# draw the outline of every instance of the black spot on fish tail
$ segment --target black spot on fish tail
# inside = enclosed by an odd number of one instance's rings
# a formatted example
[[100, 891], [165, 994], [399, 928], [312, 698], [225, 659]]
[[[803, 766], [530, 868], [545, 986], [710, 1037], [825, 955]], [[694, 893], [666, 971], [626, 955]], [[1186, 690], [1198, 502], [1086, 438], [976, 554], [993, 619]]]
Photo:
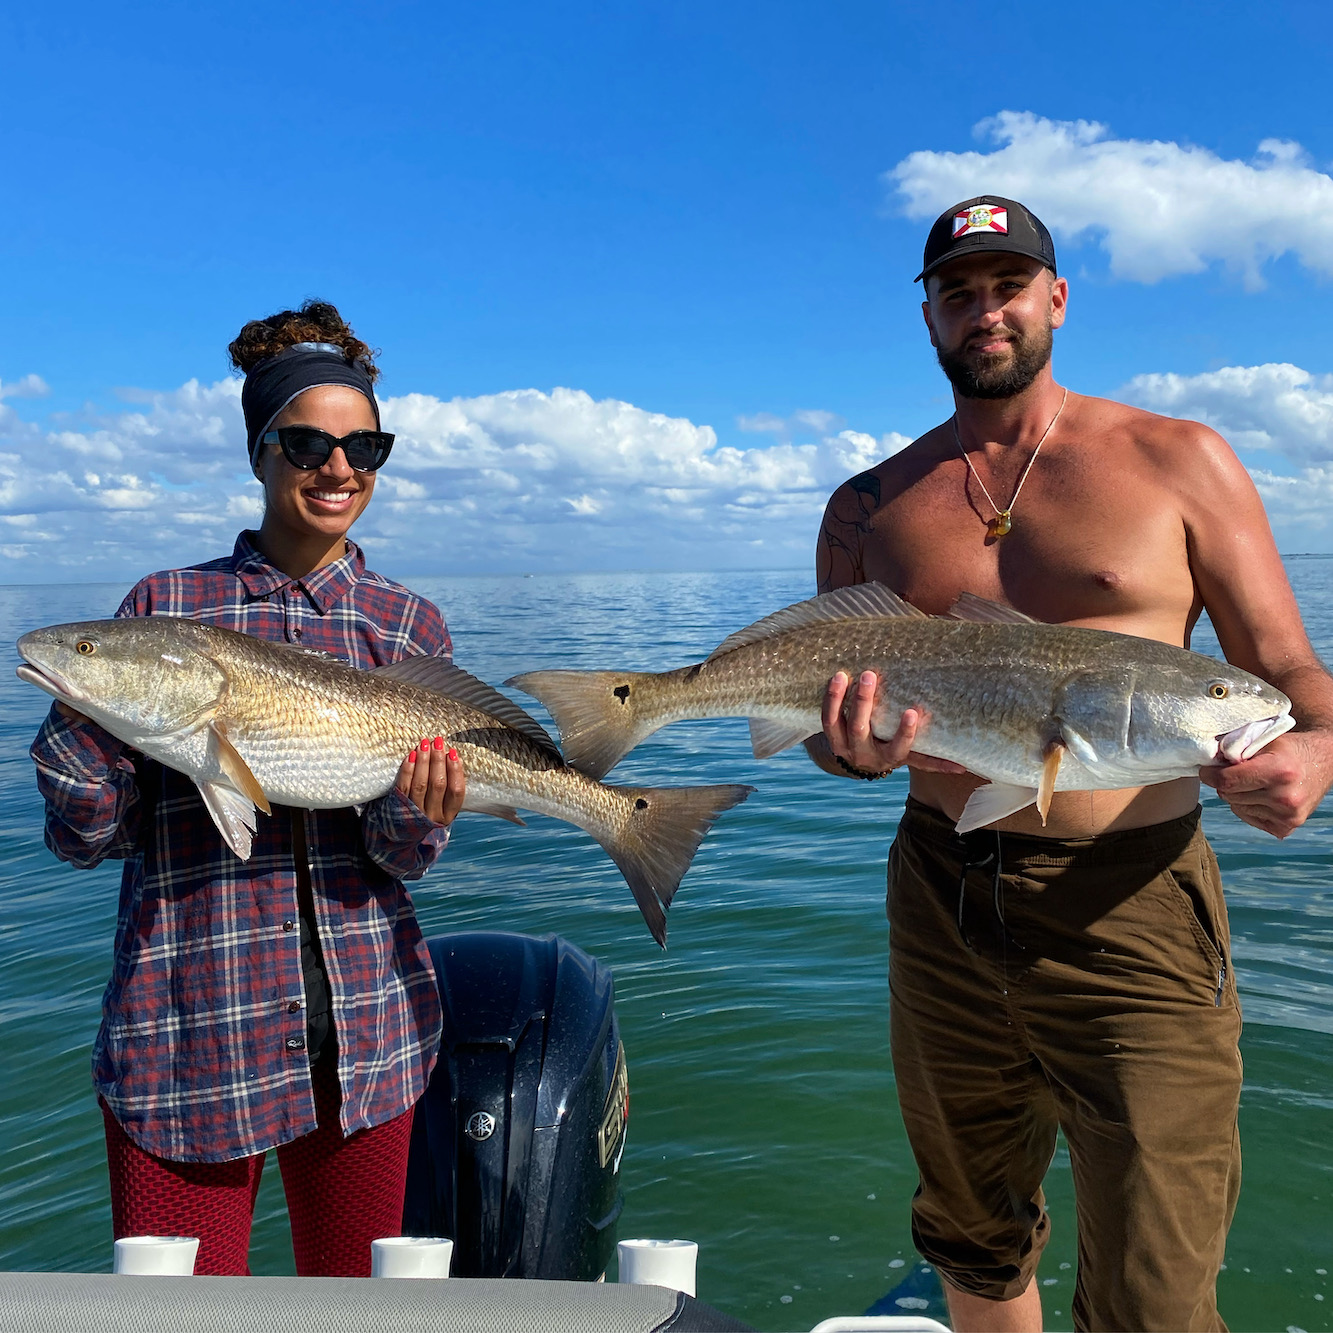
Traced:
[[625, 683], [614, 688], [613, 693], [623, 704], [627, 704], [630, 691], [630, 687]]
[[720, 813], [744, 800], [754, 789], [748, 785], [672, 788], [614, 788], [610, 789], [632, 799], [634, 817], [625, 822], [614, 836], [598, 839], [624, 875], [656, 942], [665, 948], [666, 934], [666, 911], [707, 830]]

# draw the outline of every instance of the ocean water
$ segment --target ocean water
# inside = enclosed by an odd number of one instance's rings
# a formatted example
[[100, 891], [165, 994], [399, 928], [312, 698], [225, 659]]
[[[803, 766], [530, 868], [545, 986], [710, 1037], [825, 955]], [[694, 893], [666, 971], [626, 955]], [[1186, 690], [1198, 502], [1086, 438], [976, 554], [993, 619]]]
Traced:
[[[760, 790], [723, 817], [704, 844], [671, 910], [669, 952], [654, 946], [618, 873], [594, 842], [572, 827], [535, 816], [527, 829], [463, 815], [444, 860], [413, 892], [427, 934], [474, 927], [562, 933], [613, 967], [632, 1090], [621, 1233], [699, 1241], [699, 1296], [764, 1330], [808, 1329], [827, 1316], [865, 1311], [914, 1265], [907, 1210], [916, 1175], [897, 1111], [888, 1052], [884, 865], [906, 787], [902, 775], [871, 785], [826, 778], [795, 753], [754, 761], [743, 721], [683, 724], [652, 737], [616, 769], [618, 781], [748, 781]], [[1245, 1024], [1244, 1185], [1220, 1285], [1222, 1309], [1233, 1329], [1333, 1329], [1333, 802], [1284, 843], [1243, 826], [1209, 796], [1204, 818], [1224, 869]], [[0, 676], [0, 1269], [109, 1271], [111, 1242], [101, 1125], [89, 1084], [88, 1059], [109, 964], [119, 866], [74, 872], [46, 852], [27, 748], [48, 700], [7, 672]], [[731, 630], [811, 592], [807, 573], [498, 577], [415, 581], [446, 610], [460, 663], [493, 683], [522, 670], [550, 666], [662, 669], [701, 659]], [[0, 639], [55, 621], [110, 614], [123, 590], [108, 586], [0, 588]], [[1061, 1151], [1047, 1179], [1054, 1231], [1039, 1273], [1048, 1327], [1068, 1327], [1076, 1243], [1068, 1159]], [[1287, 564], [1317, 649], [1333, 659], [1333, 559], [1292, 557]], [[293, 1272], [278, 1173], [271, 1162], [258, 1204], [251, 1268], [261, 1275]], [[1194, 647], [1217, 652], [1206, 630]]]

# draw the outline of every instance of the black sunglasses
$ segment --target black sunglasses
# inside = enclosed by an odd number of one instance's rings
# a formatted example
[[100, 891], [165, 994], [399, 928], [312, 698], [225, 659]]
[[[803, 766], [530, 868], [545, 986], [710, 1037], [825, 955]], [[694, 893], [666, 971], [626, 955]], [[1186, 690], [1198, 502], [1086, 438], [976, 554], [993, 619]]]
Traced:
[[368, 430], [354, 431], [340, 438], [318, 428], [310, 426], [294, 425], [275, 429], [263, 434], [261, 444], [278, 444], [289, 463], [300, 470], [316, 470], [325, 465], [336, 447], [342, 449], [349, 465], [356, 471], [373, 472], [380, 468], [389, 456], [395, 437], [392, 433]]

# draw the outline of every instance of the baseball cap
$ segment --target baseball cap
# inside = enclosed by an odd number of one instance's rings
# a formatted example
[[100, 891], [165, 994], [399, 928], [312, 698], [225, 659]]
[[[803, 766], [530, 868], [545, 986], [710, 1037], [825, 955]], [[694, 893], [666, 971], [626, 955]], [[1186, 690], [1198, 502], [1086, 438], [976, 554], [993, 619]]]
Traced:
[[943, 212], [932, 226], [925, 245], [922, 271], [914, 281], [921, 281], [942, 265], [962, 255], [989, 252], [1011, 252], [1034, 258], [1056, 273], [1056, 262], [1053, 241], [1047, 228], [1029, 209], [1015, 200], [986, 195], [964, 201]]

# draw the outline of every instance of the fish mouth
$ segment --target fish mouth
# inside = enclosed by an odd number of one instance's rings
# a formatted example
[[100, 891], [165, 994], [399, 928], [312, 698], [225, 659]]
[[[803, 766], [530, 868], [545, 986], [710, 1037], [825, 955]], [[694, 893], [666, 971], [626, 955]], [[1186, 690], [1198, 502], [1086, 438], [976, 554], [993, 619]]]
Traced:
[[1217, 761], [1225, 763], [1237, 763], [1251, 758], [1272, 740], [1292, 729], [1295, 725], [1295, 721], [1288, 711], [1270, 717], [1253, 721], [1217, 736]]
[[48, 668], [35, 665], [28, 661], [16, 668], [16, 675], [21, 679], [33, 685], [57, 699], [73, 704], [84, 702], [83, 695], [58, 673]]

